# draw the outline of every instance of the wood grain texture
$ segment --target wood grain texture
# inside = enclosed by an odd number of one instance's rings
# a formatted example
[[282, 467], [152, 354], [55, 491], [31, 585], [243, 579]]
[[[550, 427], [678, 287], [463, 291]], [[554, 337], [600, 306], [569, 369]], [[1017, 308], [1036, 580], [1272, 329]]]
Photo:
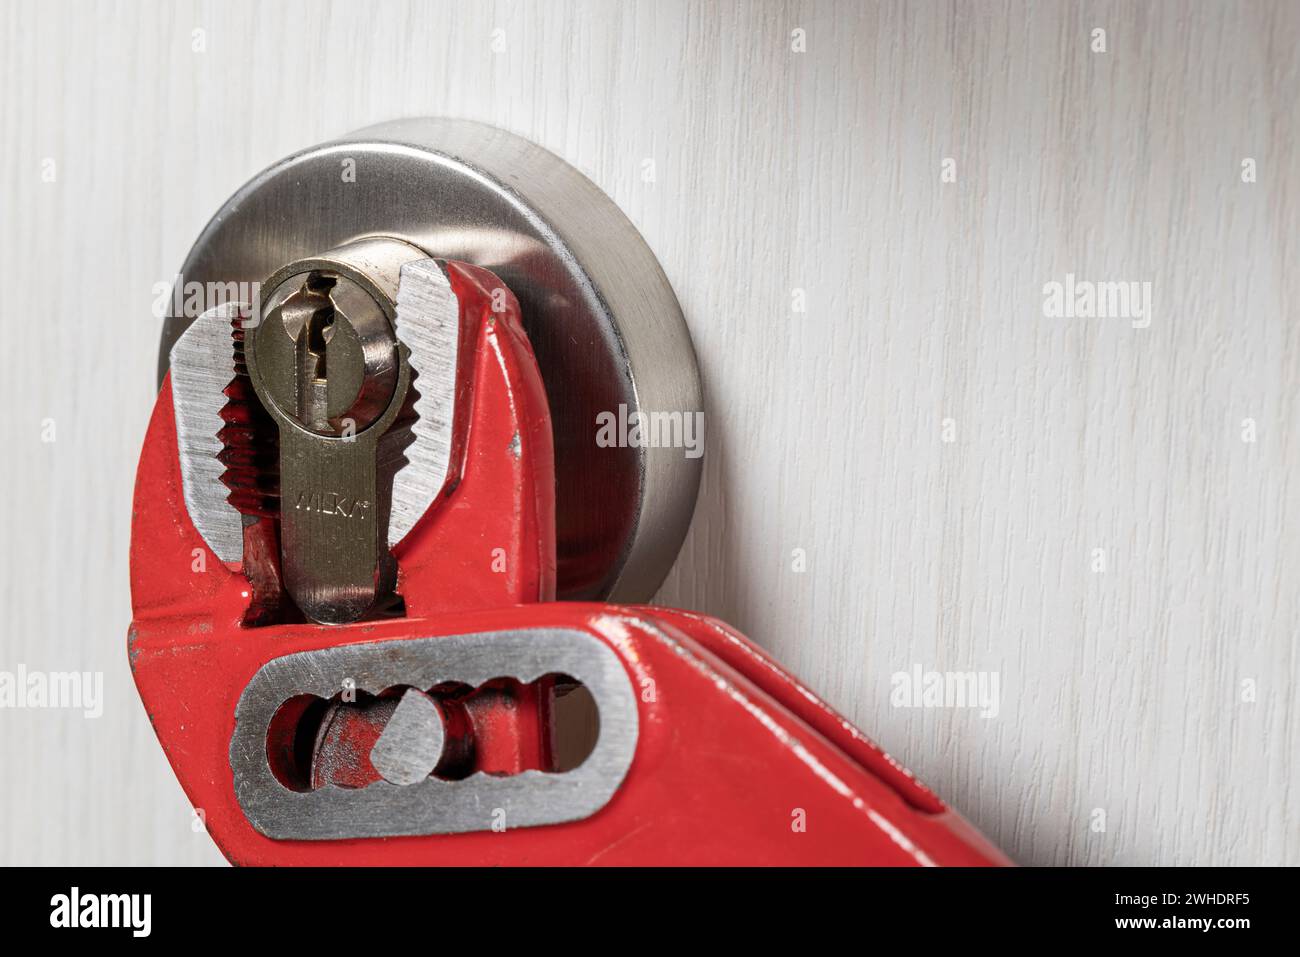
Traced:
[[[107, 703], [98, 721], [67, 712], [0, 711], [0, 863], [216, 863], [220, 857], [192, 819], [135, 696], [126, 662], [128, 524], [134, 466], [154, 391], [153, 283], [171, 277], [209, 215], [251, 174], [291, 151], [387, 118], [426, 114], [470, 117], [512, 129], [568, 159], [611, 195], [642, 230], [679, 294], [699, 352], [708, 396], [705, 480], [691, 535], [658, 600], [720, 615], [754, 637], [1022, 862], [1041, 864], [1298, 863], [1300, 496], [1300, 278], [1300, 6], [1292, 3], [454, 3], [83, 3], [13, 0], [0, 4], [0, 248], [5, 531], [0, 557], [0, 667], [103, 670]], [[1045, 319], [1042, 285], [1065, 277], [1152, 282], [1154, 305], [1149, 329], [1118, 320]], [[1000, 713], [890, 707], [891, 674], [911, 668], [997, 672]], [[1092, 28], [1107, 30], [1107, 53], [1090, 52]], [[1257, 161], [1258, 182], [1241, 182], [1245, 157]], [[940, 181], [944, 157], [955, 159], [957, 182]], [[794, 29], [806, 30], [806, 53], [790, 50]], [[1256, 421], [1257, 441], [1242, 441], [1242, 420]]]

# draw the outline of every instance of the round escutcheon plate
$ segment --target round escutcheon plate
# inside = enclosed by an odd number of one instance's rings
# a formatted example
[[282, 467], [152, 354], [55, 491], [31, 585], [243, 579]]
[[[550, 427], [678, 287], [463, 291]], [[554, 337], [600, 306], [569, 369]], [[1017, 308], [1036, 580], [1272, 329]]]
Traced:
[[[669, 571], [686, 532], [697, 496], [701, 461], [678, 447], [603, 446], [597, 442], [600, 413], [680, 413], [683, 419], [703, 410], [695, 353], [679, 304], [654, 255], [626, 216], [595, 185], [557, 156], [506, 131], [464, 120], [414, 119], [380, 124], [293, 155], [256, 176], [227, 201], [201, 234], [182, 267], [183, 282], [263, 282], [285, 263], [367, 236], [386, 235], [409, 241], [439, 258], [462, 260], [497, 272], [516, 295], [544, 378], [553, 420], [557, 481], [558, 597], [631, 602], [649, 600]], [[190, 320], [172, 316], [163, 325], [160, 379], [172, 345]], [[341, 176], [346, 160], [354, 162], [355, 178]]]

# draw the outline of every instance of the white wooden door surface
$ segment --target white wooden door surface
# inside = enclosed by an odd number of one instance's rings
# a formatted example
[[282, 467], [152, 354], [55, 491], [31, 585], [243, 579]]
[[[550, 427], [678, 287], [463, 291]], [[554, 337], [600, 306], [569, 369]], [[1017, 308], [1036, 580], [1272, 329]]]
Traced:
[[[76, 2], [8, 0], [0, 4], [0, 300], [4, 531], [0, 560], [0, 669], [103, 671], [103, 715], [0, 708], [0, 863], [218, 863], [221, 857], [193, 820], [133, 690], [126, 659], [128, 534], [134, 466], [152, 400], [159, 322], [151, 313], [154, 283], [172, 276], [209, 215], [251, 174], [291, 151], [387, 118], [456, 115], [501, 125], [556, 152], [600, 184], [640, 227], [679, 294], [699, 352], [708, 399], [705, 480], [690, 537], [658, 600], [716, 614], [742, 628], [913, 770], [1022, 863], [1300, 863], [1299, 789], [1300, 453], [1300, 5], [1292, 3], [754, 3]], [[1045, 283], [1076, 280], [1150, 282], [1149, 316], [1105, 319], [1045, 316]], [[896, 707], [900, 674], [916, 668], [997, 678], [997, 709]]]

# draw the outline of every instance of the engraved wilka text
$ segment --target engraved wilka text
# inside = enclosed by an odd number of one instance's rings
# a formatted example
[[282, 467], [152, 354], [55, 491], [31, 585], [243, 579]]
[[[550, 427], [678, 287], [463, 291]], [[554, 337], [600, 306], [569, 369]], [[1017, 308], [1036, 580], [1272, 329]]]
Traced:
[[295, 509], [351, 519], [364, 517], [371, 503], [355, 498], [327, 492], [300, 491], [296, 499]]

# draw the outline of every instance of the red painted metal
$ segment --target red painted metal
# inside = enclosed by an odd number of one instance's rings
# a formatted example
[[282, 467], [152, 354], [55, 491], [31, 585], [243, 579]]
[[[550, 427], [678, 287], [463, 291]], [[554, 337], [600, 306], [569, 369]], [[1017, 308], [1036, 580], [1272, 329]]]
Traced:
[[[438, 865], [657, 864], [987, 865], [1010, 861], [900, 766], [734, 629], [705, 615], [654, 607], [555, 602], [554, 465], [545, 393], [512, 296], [503, 312], [491, 309], [497, 277], [476, 267], [452, 264], [449, 269], [462, 311], [461, 407], [450, 487], [395, 551], [406, 616], [349, 625], [245, 624], [251, 585], [240, 568], [224, 566], [208, 552], [183, 504], [170, 386], [164, 382], [148, 429], [137, 477], [130, 560], [134, 619], [129, 638], [131, 668], [154, 729], [185, 791], [226, 857], [240, 864], [434, 864]], [[607, 645], [625, 666], [637, 695], [640, 734], [625, 781], [606, 806], [586, 820], [550, 826], [378, 840], [285, 841], [269, 839], [250, 826], [235, 798], [229, 753], [236, 703], [249, 680], [268, 660], [296, 652], [364, 642], [544, 627], [578, 628]], [[443, 696], [476, 745], [471, 764], [454, 771], [504, 773], [552, 767], [548, 686], [500, 682]], [[367, 759], [347, 766], [345, 748], [319, 765], [323, 778], [360, 786], [376, 779]], [[340, 716], [362, 755], [385, 719], [373, 706]], [[287, 758], [294, 715], [285, 710], [287, 724], [270, 733], [267, 754]]]

